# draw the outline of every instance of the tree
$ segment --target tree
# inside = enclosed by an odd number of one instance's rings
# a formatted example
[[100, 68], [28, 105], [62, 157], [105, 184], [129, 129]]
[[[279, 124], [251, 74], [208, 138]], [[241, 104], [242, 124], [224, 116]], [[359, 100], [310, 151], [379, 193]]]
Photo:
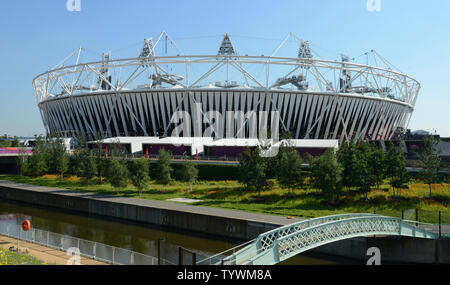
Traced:
[[57, 161], [56, 168], [57, 172], [60, 173], [60, 178], [62, 182], [64, 178], [64, 173], [68, 170], [69, 164], [69, 159], [68, 155], [64, 152], [60, 154], [60, 156]]
[[278, 174], [278, 167], [282, 151], [283, 147], [281, 146], [280, 145], [279, 151], [276, 156], [274, 156], [266, 158], [266, 177], [269, 178], [276, 178]]
[[19, 168], [20, 174], [21, 177], [23, 173], [23, 169], [26, 168], [28, 155], [25, 148], [20, 148], [18, 152], [18, 155], [16, 159], [16, 163]]
[[69, 168], [72, 174], [74, 174], [80, 177], [81, 177], [82, 167], [82, 157], [83, 155], [81, 150], [75, 149], [72, 155], [69, 160], [70, 161]]
[[370, 166], [377, 189], [380, 189], [380, 186], [386, 176], [386, 156], [384, 150], [380, 147], [376, 146], [375, 144], [371, 144], [370, 146], [371, 150], [369, 165]]
[[11, 143], [11, 147], [19, 147], [20, 145], [20, 143], [17, 137], [15, 136], [13, 141]]
[[258, 192], [258, 196], [261, 197], [261, 189], [267, 185], [266, 168], [266, 160], [261, 156], [261, 152], [258, 146], [252, 151], [249, 149], [240, 154], [239, 166], [239, 171], [240, 175], [238, 179], [241, 183], [245, 184], [247, 188], [251, 187], [255, 187]]
[[88, 145], [85, 138], [80, 134], [78, 134], [78, 135], [74, 137], [74, 148], [77, 150], [81, 149], [87, 149], [88, 147]]
[[120, 189], [127, 187], [128, 183], [128, 177], [129, 175], [128, 170], [124, 163], [121, 163], [119, 160], [115, 159], [111, 159], [109, 166], [106, 173], [107, 177], [107, 181], [111, 184], [112, 187], [117, 189], [117, 192], [119, 195]]
[[338, 162], [337, 157], [334, 150], [328, 149], [322, 156], [312, 159], [311, 164], [311, 176], [312, 184], [317, 188], [321, 190], [327, 197], [331, 204], [335, 204], [337, 199], [341, 193], [342, 185], [342, 177], [343, 169], [342, 165]]
[[354, 185], [358, 187], [359, 191], [365, 194], [365, 198], [367, 198], [372, 186], [375, 185], [375, 176], [372, 168], [370, 163], [371, 157], [371, 150], [368, 144], [364, 142], [360, 142], [362, 143], [358, 144], [355, 150], [354, 171]]
[[397, 188], [397, 197], [399, 197], [400, 193], [400, 189], [408, 189], [408, 183], [410, 178], [408, 173], [405, 167], [398, 167], [395, 174], [390, 180], [389, 183], [393, 189], [395, 196], [395, 191]]
[[192, 161], [188, 160], [186, 158], [181, 166], [179, 174], [182, 181], [191, 183], [190, 184], [190, 189], [192, 192], [192, 183], [197, 179], [198, 175], [198, 170], [196, 166]]
[[291, 137], [291, 133], [289, 132], [282, 132], [280, 136], [280, 140], [282, 140], [281, 144], [279, 145], [277, 154], [274, 156], [270, 156], [266, 158], [266, 177], [269, 178], [277, 178], [278, 172], [281, 156], [284, 151], [290, 147], [294, 146], [293, 145], [290, 139]]
[[109, 145], [110, 149], [109, 151], [113, 157], [124, 157], [126, 154], [126, 150], [123, 145], [121, 145], [119, 140], [117, 139], [118, 140], [112, 141]]
[[97, 130], [97, 137], [96, 135], [97, 140], [93, 143], [95, 143], [95, 152], [97, 157], [99, 157], [103, 156], [104, 150], [103, 151], [103, 146], [104, 140], [102, 135], [99, 130], [98, 132]]
[[32, 154], [29, 158], [28, 162], [26, 166], [27, 171], [27, 175], [35, 176], [35, 177], [44, 175], [48, 170], [48, 151], [46, 147], [46, 143], [44, 139], [40, 136], [36, 138], [36, 142]]
[[74, 174], [80, 177], [82, 177], [83, 165], [83, 159], [84, 161], [86, 155], [90, 155], [88, 153], [88, 147], [84, 139], [85, 138], [80, 135], [79, 135], [74, 138], [74, 149], [73, 153], [70, 157], [69, 162], [69, 168], [72, 174]]
[[346, 144], [345, 144], [338, 150], [337, 154], [337, 158], [339, 162], [343, 167], [342, 180], [342, 185], [347, 188], [354, 187], [357, 185], [358, 178], [356, 176], [357, 170], [356, 159], [356, 148], [352, 140]]
[[47, 173], [59, 173], [62, 181], [64, 174], [68, 169], [69, 165], [69, 158], [66, 152], [65, 144], [63, 139], [59, 137], [53, 138], [47, 138], [43, 139], [40, 135], [36, 140], [35, 148], [34, 146], [33, 150], [33, 154], [29, 158], [25, 168], [28, 175], [36, 176], [40, 176]]
[[280, 148], [280, 156], [279, 163], [277, 169], [277, 179], [281, 186], [288, 188], [291, 195], [293, 195], [293, 190], [302, 186], [303, 185], [304, 177], [302, 169], [302, 161], [301, 157], [296, 150], [292, 147], [288, 147], [281, 150]]
[[49, 154], [49, 167], [50, 171], [61, 174], [60, 175], [61, 182], [63, 180], [64, 174], [68, 169], [69, 165], [69, 158], [66, 151], [66, 147], [63, 138], [57, 137], [47, 141], [47, 145]]
[[97, 172], [95, 160], [95, 158], [93, 157], [88, 149], [84, 149], [82, 150], [81, 150], [79, 155], [80, 163], [81, 168], [79, 170], [79, 174], [84, 180], [88, 187], [88, 191], [93, 178], [94, 178]]
[[170, 183], [172, 179], [171, 175], [172, 171], [171, 162], [172, 157], [170, 153], [161, 148], [159, 151], [158, 155], [157, 168], [157, 179], [158, 183], [165, 185], [166, 185]]
[[133, 185], [137, 188], [139, 192], [139, 196], [141, 196], [143, 190], [145, 190], [148, 186], [150, 180], [149, 175], [149, 164], [148, 160], [144, 157], [143, 157], [138, 160], [133, 161], [131, 168], [132, 168], [131, 174], [130, 177]]
[[103, 176], [105, 176], [107, 171], [108, 171], [109, 163], [110, 162], [104, 149], [103, 148], [103, 138], [100, 132], [101, 131], [97, 131], [97, 139], [94, 143], [95, 147], [93, 151], [94, 155], [95, 153], [95, 158], [97, 170], [97, 175], [100, 179], [100, 183], [103, 183]]
[[7, 135], [5, 133], [5, 139], [0, 140], [0, 147], [10, 147], [12, 146], [12, 142], [8, 139]]
[[100, 154], [98, 154], [95, 158], [96, 163], [97, 175], [99, 177], [100, 181], [100, 183], [103, 183], [103, 177], [107, 175], [108, 167], [109, 169], [110, 159], [106, 157], [104, 157]]
[[423, 146], [419, 155], [420, 162], [421, 168], [422, 166], [421, 174], [423, 181], [429, 186], [430, 198], [432, 197], [432, 193], [431, 184], [434, 184], [438, 182], [439, 176], [438, 176], [440, 165], [440, 160], [441, 162], [440, 156], [441, 150], [437, 150], [437, 145], [440, 141], [433, 136], [425, 136]]
[[397, 155], [398, 147], [397, 149], [391, 141], [389, 142], [388, 142], [386, 146], [387, 148], [387, 152], [385, 161], [386, 167], [386, 177], [389, 178], [393, 177], [394, 175], [394, 171], [395, 161], [397, 157]]
[[[402, 149], [400, 147], [396, 147], [390, 142], [388, 153], [386, 157], [386, 175], [389, 179], [389, 183], [393, 189], [394, 195], [398, 197], [400, 189], [407, 189], [408, 187], [407, 183], [409, 182], [409, 175], [406, 170], [405, 159]], [[395, 192], [397, 189], [397, 194]]]

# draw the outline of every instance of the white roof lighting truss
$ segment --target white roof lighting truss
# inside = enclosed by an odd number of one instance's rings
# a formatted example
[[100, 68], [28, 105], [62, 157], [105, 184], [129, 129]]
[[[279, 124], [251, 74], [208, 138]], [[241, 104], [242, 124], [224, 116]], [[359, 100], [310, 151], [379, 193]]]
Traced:
[[[85, 124], [84, 130], [92, 139], [101, 131], [112, 135], [111, 122], [117, 127], [123, 120], [112, 115], [114, 108], [121, 108], [122, 116], [131, 116], [133, 124], [132, 128], [142, 128], [142, 135], [159, 135], [167, 132], [169, 117], [164, 123], [164, 130], [149, 134], [149, 124], [155, 128], [156, 122], [165, 112], [181, 110], [183, 101], [191, 97], [194, 103], [203, 102], [205, 108], [210, 104], [220, 106], [238, 104], [253, 104], [256, 109], [268, 103], [282, 114], [281, 125], [286, 130], [294, 130], [295, 138], [317, 139], [325, 132], [326, 138], [333, 139], [342, 128], [344, 135], [339, 135], [340, 141], [366, 139], [387, 139], [392, 136], [392, 126], [406, 128], [420, 89], [420, 82], [397, 70], [374, 50], [368, 53], [385, 66], [355, 63], [344, 57], [339, 61], [320, 58], [311, 48], [309, 43], [290, 33], [270, 56], [239, 55], [229, 35], [225, 34], [216, 55], [185, 55], [166, 32], [162, 32], [154, 43], [152, 38], [146, 39], [137, 58], [113, 59], [111, 53], [104, 54], [101, 61], [80, 63], [79, 59], [83, 48], [79, 48], [51, 70], [38, 75], [33, 81], [36, 98], [47, 130], [76, 130], [74, 123], [80, 120], [93, 120], [105, 115], [108, 119], [102, 131], [93, 124]], [[57, 109], [47, 110], [44, 103], [63, 98], [73, 98], [112, 92], [114, 102], [93, 95], [88, 101], [75, 103], [59, 102]], [[85, 103], [99, 106], [98, 112], [83, 112], [85, 118], [63, 117], [60, 112], [71, 109], [86, 109]], [[298, 42], [298, 52], [296, 57], [283, 57], [276, 55], [289, 38]], [[158, 56], [154, 52], [163, 39], [170, 42], [176, 49], [178, 54]], [[147, 104], [141, 105], [134, 96], [124, 98], [122, 94], [156, 91], [151, 97], [146, 96]], [[381, 119], [367, 125], [349, 118], [360, 113], [367, 120], [374, 116], [381, 116]], [[215, 91], [234, 91], [219, 100]], [[339, 124], [325, 125], [324, 116], [337, 120]], [[299, 126], [288, 126], [299, 120], [304, 120], [306, 132]], [[177, 96], [169, 100], [162, 95], [175, 91]], [[255, 101], [249, 93], [267, 94]], [[241, 98], [232, 93], [237, 90], [246, 95]], [[363, 98], [368, 98], [378, 104], [368, 104]], [[207, 95], [199, 95], [198, 90], [207, 90]], [[128, 126], [124, 127], [122, 134], [127, 135]], [[168, 106], [153, 110], [159, 104]], [[293, 95], [300, 92], [302, 98]], [[276, 93], [285, 95], [271, 96]], [[321, 131], [316, 130], [320, 125]]]

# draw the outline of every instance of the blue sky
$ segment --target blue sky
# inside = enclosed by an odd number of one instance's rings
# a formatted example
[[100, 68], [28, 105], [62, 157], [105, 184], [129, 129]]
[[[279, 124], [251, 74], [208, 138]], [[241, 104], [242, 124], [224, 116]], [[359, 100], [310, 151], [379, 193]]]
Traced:
[[417, 79], [423, 85], [409, 127], [413, 130], [421, 129], [434, 130], [443, 136], [450, 137], [450, 15], [450, 0], [423, 1], [417, 0], [381, 0], [381, 12], [369, 12], [366, 7], [367, 0], [285, 0], [275, 1], [257, 0], [223, 1], [189, 0], [157, 1], [81, 0], [81, 12], [69, 12], [66, 8], [66, 0], [3, 0], [0, 5], [0, 134], [30, 136], [44, 132], [31, 82], [35, 76], [55, 65], [78, 47], [83, 46], [94, 57], [110, 49], [114, 56], [137, 56], [144, 38], [157, 36], [164, 29], [187, 54], [205, 52], [216, 53], [222, 35], [227, 31], [231, 36], [234, 44], [240, 53], [267, 54], [274, 50], [278, 44], [289, 32], [293, 32], [303, 39], [310, 41], [313, 49], [323, 56], [336, 60], [341, 52], [353, 57], [373, 49], [377, 51], [402, 71]]

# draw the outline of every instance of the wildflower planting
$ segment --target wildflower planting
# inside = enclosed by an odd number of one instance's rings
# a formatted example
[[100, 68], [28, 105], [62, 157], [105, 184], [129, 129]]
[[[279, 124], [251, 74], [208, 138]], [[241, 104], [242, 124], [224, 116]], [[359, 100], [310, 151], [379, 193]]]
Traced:
[[33, 257], [28, 255], [15, 252], [0, 248], [0, 265], [45, 265], [45, 263], [44, 262], [40, 261]]
[[[255, 149], [246, 151], [242, 154], [240, 166], [226, 166], [237, 169], [229, 172], [237, 174], [232, 179], [221, 181], [199, 179], [202, 175], [199, 164], [185, 160], [182, 167], [175, 169], [176, 163], [171, 163], [171, 152], [161, 152], [158, 162], [147, 165], [145, 158], [139, 160], [127, 159], [122, 156], [107, 156], [95, 151], [79, 150], [84, 156], [96, 157], [97, 159], [79, 159], [80, 155], [76, 153], [68, 160], [72, 162], [63, 176], [58, 173], [47, 173], [43, 171], [24, 171], [25, 175], [0, 175], [0, 179], [34, 185], [56, 187], [69, 190], [94, 192], [104, 194], [155, 200], [166, 200], [174, 198], [187, 198], [200, 200], [196, 205], [289, 216], [295, 216], [309, 218], [335, 214], [360, 212], [381, 214], [398, 217], [407, 216], [413, 211], [419, 211], [419, 221], [437, 223], [437, 212], [442, 212], [442, 222], [450, 224], [450, 186], [447, 173], [437, 175], [444, 178], [426, 182], [421, 175], [412, 176], [406, 169], [403, 152], [389, 144], [386, 156], [373, 144], [360, 143], [356, 146], [351, 144], [344, 146], [335, 153], [330, 150], [321, 157], [314, 158], [310, 156], [301, 157], [293, 154], [285, 155], [294, 149], [281, 149], [278, 156], [268, 159], [255, 156], [259, 153]], [[86, 183], [84, 172], [78, 170], [80, 162], [89, 160], [92, 164], [101, 161], [102, 167], [93, 165], [92, 169], [97, 171], [97, 175], [89, 174], [90, 183]], [[25, 169], [40, 169], [40, 165], [25, 165]], [[426, 173], [432, 173], [439, 170], [433, 165]], [[40, 152], [44, 148], [41, 144], [37, 156], [44, 156]], [[333, 184], [332, 192], [325, 186], [330, 185], [331, 180]], [[304, 167], [301, 162], [308, 162], [311, 167]], [[296, 179], [291, 179], [291, 175], [297, 175]], [[55, 167], [41, 167], [46, 170]], [[30, 164], [37, 163], [32, 158]], [[120, 183], [114, 183], [120, 177]], [[291, 170], [283, 172], [287, 167]]]

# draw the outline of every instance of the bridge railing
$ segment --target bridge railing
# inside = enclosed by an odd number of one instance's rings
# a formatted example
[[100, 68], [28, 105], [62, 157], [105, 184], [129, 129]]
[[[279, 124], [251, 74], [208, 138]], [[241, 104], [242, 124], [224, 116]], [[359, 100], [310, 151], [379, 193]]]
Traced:
[[289, 235], [279, 239], [275, 242], [281, 255], [283, 253], [283, 249], [289, 253], [284, 256], [284, 259], [290, 258], [289, 249], [286, 249], [286, 245], [293, 244], [301, 244], [303, 250], [292, 251], [294, 255], [307, 250], [330, 242], [331, 241], [360, 236], [369, 235], [398, 235], [415, 237], [436, 239], [438, 235], [419, 228], [414, 225], [415, 221], [404, 221], [398, 218], [374, 215], [374, 216], [357, 217], [344, 220], [335, 221], [320, 225], [315, 226]]
[[[265, 254], [271, 254], [274, 259], [278, 258], [276, 252], [283, 241], [321, 229], [325, 231], [341, 226], [341, 230], [347, 227], [353, 231], [336, 238], [340, 239], [361, 236], [384, 235], [400, 235], [425, 238], [438, 238], [439, 236], [437, 229], [440, 225], [410, 220], [403, 220], [400, 218], [367, 213], [358, 213], [356, 214], [348, 214], [334, 215], [311, 219], [298, 222], [283, 226], [259, 235], [257, 238], [238, 246], [200, 261], [198, 264], [212, 264], [237, 265], [250, 263], [257, 258]], [[319, 239], [324, 238], [323, 233], [321, 236], [316, 234], [315, 237]], [[322, 245], [319, 241], [314, 247]], [[329, 238], [327, 242], [332, 241]]]
[[255, 239], [249, 241], [232, 248], [219, 253], [215, 254], [197, 262], [197, 265], [217, 265], [224, 264], [224, 260], [230, 255], [234, 254], [239, 251], [251, 246]]
[[436, 239], [438, 235], [428, 232], [398, 218], [374, 215], [371, 215], [339, 220], [317, 225], [298, 231], [277, 239], [275, 241], [270, 248], [260, 252], [249, 260], [240, 263], [249, 264], [273, 264], [282, 261], [307, 250], [332, 242], [344, 239], [362, 236], [375, 235], [397, 235]]
[[[243, 264], [272, 264], [277, 263], [299, 253], [322, 245], [331, 242], [344, 239], [361, 236], [382, 235], [398, 235], [425, 238], [437, 239], [438, 235], [418, 226], [416, 221], [404, 221], [399, 218], [368, 214], [350, 214], [346, 215], [337, 215], [320, 218], [299, 222], [270, 231], [259, 236], [254, 243], [249, 245], [240, 251], [223, 259], [222, 264], [240, 265]], [[269, 237], [268, 241], [261, 243], [261, 239]], [[428, 226], [431, 224], [419, 223], [423, 226]]]
[[[23, 231], [20, 225], [15, 223], [1, 222], [0, 225], [0, 235], [6, 236], [24, 241], [41, 245], [47, 247], [65, 251], [69, 250], [70, 252], [75, 253], [74, 248], [76, 248], [80, 255], [107, 263], [118, 265], [158, 265], [158, 258], [126, 249], [112, 246], [97, 242], [82, 239], [38, 229], [32, 228], [28, 231]], [[172, 263], [164, 259], [160, 259], [160, 264], [165, 265], [171, 265]], [[68, 254], [68, 260], [70, 257]]]
[[332, 221], [353, 217], [365, 216], [369, 216], [374, 214], [360, 213], [354, 214], [345, 214], [333, 215], [310, 219], [294, 223], [284, 226], [275, 229], [261, 234], [256, 238], [245, 243], [200, 261], [198, 264], [210, 265], [213, 264], [221, 264], [225, 265], [232, 264], [238, 264], [243, 260], [249, 260], [269, 248], [274, 241], [274, 240], [299, 230], [313, 225], [317, 225]]
[[227, 264], [231, 264], [236, 265], [251, 259], [256, 256], [260, 254], [266, 250], [272, 247], [273, 243], [278, 239], [290, 234], [297, 232], [301, 230], [312, 226], [339, 220], [343, 219], [347, 219], [353, 217], [368, 216], [372, 216], [373, 214], [358, 213], [354, 214], [343, 214], [326, 216], [302, 221], [283, 226], [267, 232], [261, 234], [256, 238], [254, 243], [247, 246], [236, 253], [226, 257], [220, 263]]
[[310, 219], [298, 222], [291, 224], [269, 231], [258, 236], [257, 238], [227, 250], [209, 257], [198, 262], [198, 264], [203, 264], [207, 265], [216, 264], [226, 264], [231, 262], [228, 258], [229, 255], [232, 255], [239, 251], [241, 256], [245, 256], [248, 257], [256, 252], [257, 253], [261, 252], [264, 248], [260, 246], [252, 251], [252, 244], [255, 240], [257, 244], [261, 244], [262, 239], [267, 236], [276, 235], [278, 236], [278, 232], [290, 233], [290, 229], [294, 227], [300, 227], [304, 225], [308, 226], [317, 223], [322, 223], [326, 221], [337, 219], [340, 217], [345, 217], [357, 215], [364, 215], [362, 214], [343, 214], [341, 215], [332, 215], [318, 218]]
[[355, 213], [351, 214], [343, 214], [333, 215], [316, 218], [306, 220], [294, 223], [284, 226], [275, 229], [267, 232], [260, 235], [256, 238], [257, 248], [266, 248], [272, 244], [274, 240], [298, 231], [302, 229], [310, 227], [316, 225], [318, 225], [332, 221], [335, 221], [343, 219], [347, 219], [353, 217], [370, 216], [374, 214], [362, 213]]

